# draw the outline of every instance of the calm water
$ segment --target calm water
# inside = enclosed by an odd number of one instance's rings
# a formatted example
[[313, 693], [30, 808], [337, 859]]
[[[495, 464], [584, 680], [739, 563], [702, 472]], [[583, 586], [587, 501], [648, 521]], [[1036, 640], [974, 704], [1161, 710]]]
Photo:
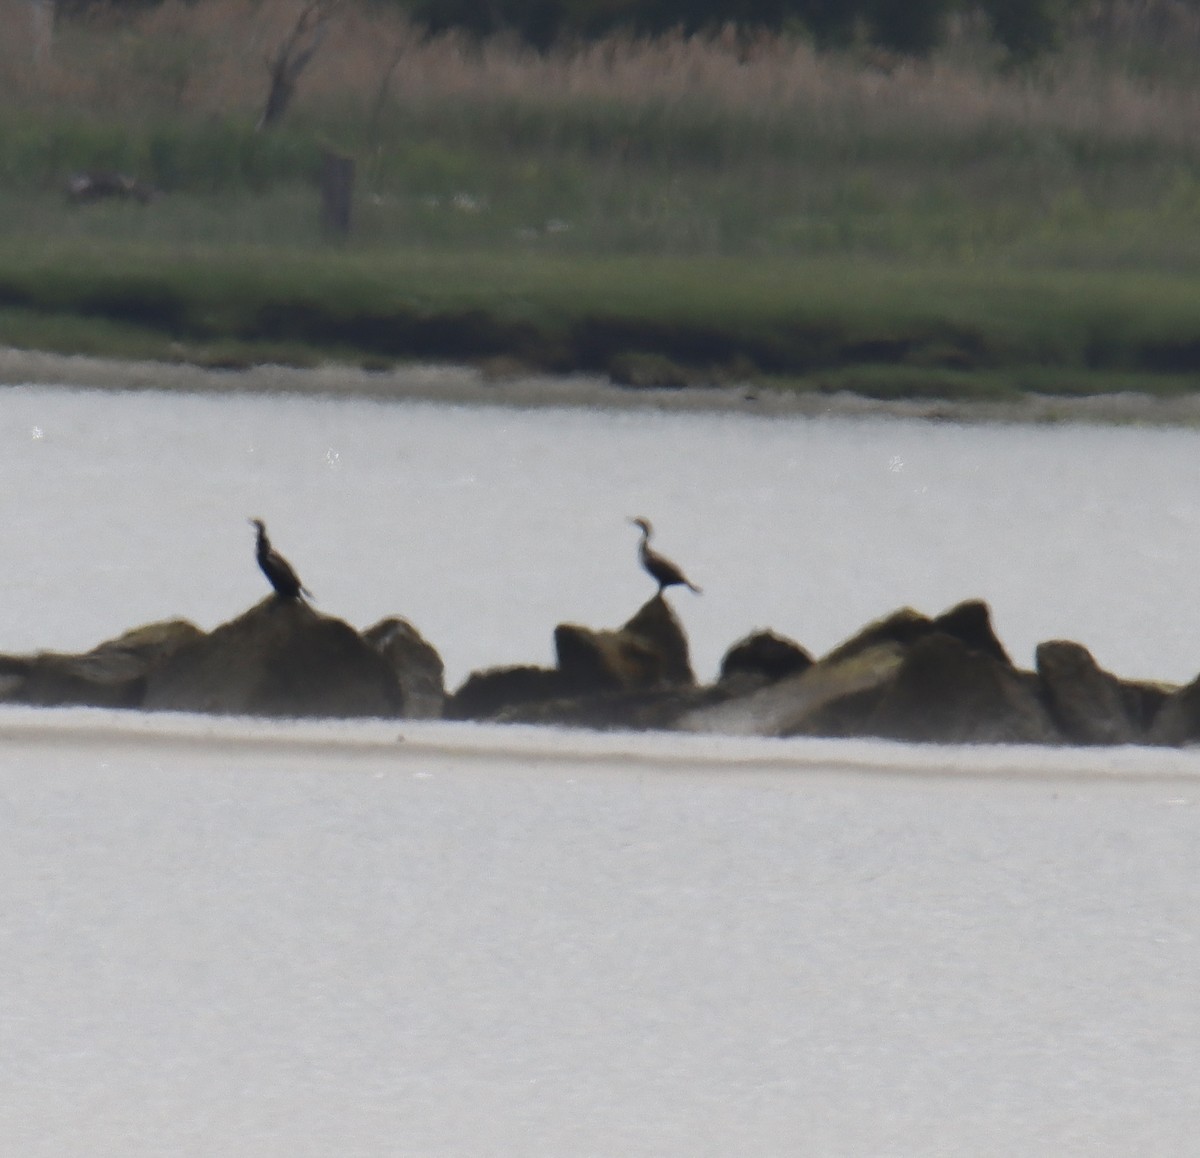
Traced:
[[266, 588], [254, 565], [248, 516], [261, 516], [324, 610], [364, 627], [386, 613], [407, 615], [442, 652], [452, 685], [477, 666], [550, 660], [552, 626], [565, 619], [602, 627], [620, 624], [654, 589], [636, 565], [633, 514], [654, 519], [659, 548], [682, 564], [706, 593], [671, 595], [691, 636], [698, 674], [711, 677], [726, 646], [754, 627], [772, 627], [822, 652], [869, 620], [907, 603], [932, 613], [970, 596], [990, 600], [998, 632], [1019, 662], [1029, 663], [1038, 640], [1067, 636], [1089, 645], [1102, 663], [1123, 675], [1189, 681], [1200, 669], [1200, 624], [1189, 614], [1200, 560], [1200, 434], [1188, 429], [967, 427], [892, 420], [824, 420], [563, 410], [475, 409], [289, 398], [129, 395], [9, 388], [0, 397], [0, 551], [5, 561], [5, 598], [0, 603], [0, 650], [86, 647], [136, 624], [179, 614], [210, 628], [259, 599]]
[[[27, 1158], [287, 1157], [292, 1158], [697, 1158], [888, 1155], [999, 1158], [1192, 1158], [1200, 1119], [1184, 1078], [1200, 1066], [1200, 1009], [1194, 977], [1200, 926], [1200, 796], [1193, 753], [976, 751], [951, 776], [920, 770], [918, 750], [844, 742], [705, 741], [695, 737], [592, 737], [451, 725], [378, 724], [318, 726], [0, 711], [0, 954], [6, 979], [0, 990], [0, 1152]], [[1052, 768], [1071, 756], [1081, 767], [1061, 777]], [[944, 766], [955, 750], [924, 754]]]
[[[1182, 1077], [1200, 1065], [1200, 1009], [1195, 984], [1200, 864], [1194, 751], [906, 748], [870, 743], [580, 734], [428, 724], [369, 723], [288, 724], [15, 709], [0, 711], [0, 1028], [0, 1153], [54, 1156], [541, 1156], [1028, 1155], [1193, 1155], [1200, 1120]], [[778, 420], [10, 390], [0, 393], [0, 546], [6, 564], [0, 650], [86, 646], [137, 623], [179, 613], [211, 627], [262, 596], [247, 516], [262, 515], [325, 609], [363, 625], [389, 612], [408, 614], [444, 654], [454, 683], [473, 665], [547, 659], [555, 621], [619, 624], [649, 593], [626, 516], [645, 513], [706, 594], [674, 594], [705, 676], [737, 635], [768, 624], [819, 650], [903, 602], [934, 611], [971, 595], [991, 600], [1001, 636], [1024, 663], [1039, 639], [1072, 635], [1121, 673], [1188, 679], [1200, 668], [1200, 631], [1186, 614], [1196, 566], [1200, 454], [1190, 430], [966, 428], [911, 423]]]

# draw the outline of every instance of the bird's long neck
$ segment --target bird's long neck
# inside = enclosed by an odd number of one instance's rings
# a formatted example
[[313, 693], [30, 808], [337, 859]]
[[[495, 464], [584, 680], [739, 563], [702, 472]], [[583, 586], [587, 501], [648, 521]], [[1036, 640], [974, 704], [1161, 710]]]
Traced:
[[262, 527], [257, 527], [256, 553], [260, 559], [269, 554], [271, 550], [271, 545], [266, 533]]

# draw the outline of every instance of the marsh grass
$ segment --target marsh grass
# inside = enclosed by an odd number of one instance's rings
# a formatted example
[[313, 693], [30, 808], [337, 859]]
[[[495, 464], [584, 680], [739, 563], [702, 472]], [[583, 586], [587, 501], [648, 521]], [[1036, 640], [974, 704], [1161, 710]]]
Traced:
[[766, 260], [749, 265], [739, 258], [563, 257], [416, 250], [382, 255], [259, 249], [180, 252], [169, 268], [160, 264], [158, 247], [67, 246], [57, 249], [0, 248], [0, 325], [14, 344], [117, 353], [124, 342], [135, 355], [233, 366], [266, 359], [304, 364], [323, 356], [378, 366], [404, 358], [512, 359], [533, 370], [603, 370], [622, 380], [713, 383], [765, 379], [817, 390], [853, 389], [878, 396], [1004, 396], [1021, 391], [1072, 393], [1134, 388], [1158, 393], [1178, 391], [1200, 374], [1200, 342], [1191, 277], [1159, 274], [1102, 280], [1077, 271], [967, 270], [954, 266], [846, 262], [842, 259]]
[[[1190, 286], [1200, 262], [1200, 17], [1170, 0], [1131, 0], [1083, 11], [1064, 53], [1030, 71], [1006, 71], [970, 21], [929, 61], [888, 60], [865, 49], [822, 55], [800, 40], [613, 40], [539, 56], [511, 44], [419, 39], [395, 14], [348, 3], [279, 132], [253, 131], [267, 85], [262, 59], [296, 14], [288, 0], [174, 0], [123, 21], [108, 15], [60, 27], [50, 60], [34, 67], [22, 0], [0, 0], [0, 16], [17, 34], [0, 43], [0, 248], [0, 340], [66, 348], [83, 341], [191, 358], [313, 357], [512, 356], [549, 369], [671, 363], [694, 380], [754, 373], [904, 392], [1024, 389], [1059, 373], [1064, 389], [1150, 379], [1167, 383], [1200, 368]], [[354, 233], [334, 247], [318, 230], [314, 179], [323, 148], [345, 151], [359, 162]], [[69, 205], [61, 190], [75, 169], [121, 169], [164, 191], [152, 204]]]

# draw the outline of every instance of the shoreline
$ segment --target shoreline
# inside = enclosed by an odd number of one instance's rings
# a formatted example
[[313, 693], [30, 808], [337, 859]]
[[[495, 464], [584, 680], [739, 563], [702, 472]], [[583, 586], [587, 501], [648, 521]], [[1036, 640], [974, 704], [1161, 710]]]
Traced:
[[1112, 746], [909, 742], [874, 738], [778, 737], [595, 729], [471, 721], [363, 718], [333, 719], [251, 717], [74, 706], [48, 707], [0, 704], [0, 741], [33, 750], [102, 746], [137, 751], [217, 752], [245, 756], [277, 754], [294, 758], [407, 761], [452, 758], [479, 766], [513, 759], [535, 769], [568, 764], [593, 771], [617, 771], [633, 759], [664, 775], [775, 776], [790, 773], [913, 780], [952, 785], [990, 781], [1151, 784], [1197, 783], [1200, 772], [1194, 747]]
[[599, 375], [515, 374], [495, 377], [471, 365], [432, 363], [407, 364], [383, 371], [336, 363], [299, 367], [272, 364], [240, 369], [215, 369], [192, 364], [118, 359], [0, 347], [0, 386], [44, 386], [107, 391], [182, 391], [192, 393], [248, 393], [423, 402], [455, 406], [557, 407], [739, 414], [751, 416], [867, 419], [890, 418], [963, 424], [1016, 424], [1045, 425], [1067, 423], [1111, 425], [1200, 426], [1200, 393], [1163, 397], [1128, 392], [1086, 396], [1029, 395], [1012, 401], [953, 399], [880, 399], [844, 392], [826, 394], [756, 385], [670, 388], [625, 387]]

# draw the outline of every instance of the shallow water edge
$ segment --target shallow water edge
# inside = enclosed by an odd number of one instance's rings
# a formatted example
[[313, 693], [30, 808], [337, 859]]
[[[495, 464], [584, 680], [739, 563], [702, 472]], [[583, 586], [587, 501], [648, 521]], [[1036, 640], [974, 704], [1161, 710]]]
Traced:
[[1200, 393], [1161, 398], [1132, 392], [1077, 397], [1030, 394], [1018, 400], [910, 399], [877, 399], [844, 392], [830, 394], [782, 390], [749, 383], [731, 386], [669, 388], [622, 387], [599, 375], [516, 375], [493, 378], [471, 365], [413, 364], [386, 370], [368, 370], [353, 365], [328, 363], [315, 367], [264, 365], [246, 369], [214, 369], [190, 364], [111, 359], [0, 347], [0, 385], [45, 385], [109, 391], [159, 390], [211, 394], [231, 393], [418, 401], [470, 406], [561, 407], [764, 415], [858, 418], [897, 418], [959, 423], [1051, 424], [1078, 423], [1111, 425], [1200, 426]]

